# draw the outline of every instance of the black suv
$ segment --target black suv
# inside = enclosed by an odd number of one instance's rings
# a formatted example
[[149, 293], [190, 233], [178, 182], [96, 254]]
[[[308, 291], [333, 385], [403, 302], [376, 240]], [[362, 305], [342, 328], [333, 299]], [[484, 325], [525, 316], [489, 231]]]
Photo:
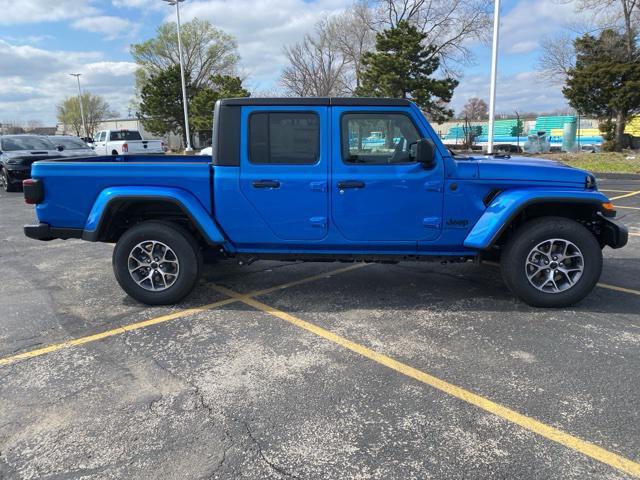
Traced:
[[6, 135], [0, 137], [0, 185], [6, 192], [16, 191], [20, 190], [23, 180], [31, 177], [31, 166], [33, 162], [40, 160], [56, 158], [61, 157], [60, 151], [50, 140], [45, 137], [33, 135]]

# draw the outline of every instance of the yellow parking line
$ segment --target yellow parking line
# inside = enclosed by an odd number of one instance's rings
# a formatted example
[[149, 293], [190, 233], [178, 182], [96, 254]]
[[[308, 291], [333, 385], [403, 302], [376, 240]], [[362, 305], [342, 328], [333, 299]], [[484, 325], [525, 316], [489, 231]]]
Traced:
[[640, 296], [640, 290], [636, 290], [628, 288], [607, 284], [599, 282], [597, 286], [601, 288], [612, 290], [620, 292], [627, 293]]
[[229, 298], [224, 300], [193, 308], [183, 310], [170, 314], [104, 331], [96, 334], [78, 338], [51, 345], [41, 348], [16, 354], [8, 357], [0, 358], [0, 366], [7, 365], [20, 360], [36, 357], [63, 349], [81, 345], [150, 326], [170, 321], [206, 311], [211, 309], [239, 301], [234, 298]]
[[640, 190], [637, 191], [631, 192], [618, 196], [610, 198], [611, 201], [629, 197], [634, 196], [640, 194]]
[[615, 209], [625, 209], [640, 210], [640, 208], [638, 207], [623, 206], [619, 205], [614, 205]]
[[[597, 282], [596, 286], [601, 288], [618, 291], [635, 295], [640, 295], [640, 290], [636, 290], [628, 288], [607, 284], [601, 282]], [[483, 261], [482, 264], [484, 264], [495, 267], [500, 267], [500, 263], [489, 261]]]
[[247, 296], [236, 293], [224, 287], [212, 286], [219, 292], [230, 295], [248, 305], [316, 335], [378, 363], [406, 376], [414, 379], [497, 416], [548, 439], [626, 473], [640, 477], [640, 464], [556, 428], [548, 425], [458, 386], [410, 366], [307, 321], [306, 321]]
[[[233, 297], [198, 307], [191, 308], [143, 321], [115, 328], [95, 334], [66, 341], [40, 348], [5, 357], [0, 359], [0, 366], [4, 366], [20, 360], [37, 357], [43, 355], [67, 348], [78, 346], [93, 342], [131, 331], [174, 320], [206, 311], [222, 306], [237, 302], [237, 298]], [[323, 278], [328, 278], [335, 275], [366, 266], [368, 264], [357, 263], [347, 267], [316, 275], [266, 289], [251, 292], [246, 296], [256, 296], [306, 283]]]
[[355, 263], [350, 266], [323, 273], [291, 282], [265, 289], [251, 292], [245, 295], [251, 297], [260, 296], [284, 289], [322, 279], [330, 278], [331, 276], [357, 269], [367, 266], [369, 264], [363, 263]]

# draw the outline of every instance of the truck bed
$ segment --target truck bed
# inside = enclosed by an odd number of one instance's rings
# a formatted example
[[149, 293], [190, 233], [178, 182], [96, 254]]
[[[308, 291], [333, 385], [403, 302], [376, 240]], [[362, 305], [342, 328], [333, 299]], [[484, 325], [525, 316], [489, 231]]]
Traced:
[[66, 228], [84, 228], [94, 203], [102, 191], [110, 187], [143, 187], [147, 186], [175, 188], [189, 192], [196, 197], [206, 211], [212, 212], [212, 204], [210, 183], [211, 175], [211, 157], [172, 155], [125, 155], [62, 159], [34, 163], [32, 170], [32, 178], [42, 180], [44, 185], [44, 201], [36, 206], [38, 221]]

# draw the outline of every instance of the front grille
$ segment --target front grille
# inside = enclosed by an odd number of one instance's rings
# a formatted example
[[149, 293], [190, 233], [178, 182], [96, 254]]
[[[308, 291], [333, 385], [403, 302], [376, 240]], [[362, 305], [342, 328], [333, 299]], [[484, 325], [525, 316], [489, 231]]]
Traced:
[[31, 166], [34, 162], [42, 160], [48, 160], [60, 158], [62, 157], [58, 155], [29, 155], [31, 156], [13, 157], [21, 161], [21, 165]]

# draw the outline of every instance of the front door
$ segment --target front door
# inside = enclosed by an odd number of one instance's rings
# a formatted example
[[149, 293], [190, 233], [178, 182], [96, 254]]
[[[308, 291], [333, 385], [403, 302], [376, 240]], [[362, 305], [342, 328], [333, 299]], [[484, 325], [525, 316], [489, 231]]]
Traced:
[[241, 157], [240, 190], [275, 236], [286, 241], [310, 241], [324, 239], [328, 230], [328, 170], [329, 166], [328, 129], [328, 107], [253, 107], [243, 109], [242, 125], [244, 142]]
[[337, 229], [347, 240], [360, 243], [374, 243], [378, 245], [403, 245], [404, 249], [417, 249], [417, 241], [432, 240], [439, 236], [441, 227], [444, 169], [442, 160], [437, 158], [435, 167], [428, 169], [416, 162], [413, 154], [415, 142], [422, 137], [419, 121], [411, 110], [405, 110], [377, 112], [371, 108], [334, 108], [332, 113], [334, 141], [333, 150], [331, 190], [332, 200], [332, 216]]

